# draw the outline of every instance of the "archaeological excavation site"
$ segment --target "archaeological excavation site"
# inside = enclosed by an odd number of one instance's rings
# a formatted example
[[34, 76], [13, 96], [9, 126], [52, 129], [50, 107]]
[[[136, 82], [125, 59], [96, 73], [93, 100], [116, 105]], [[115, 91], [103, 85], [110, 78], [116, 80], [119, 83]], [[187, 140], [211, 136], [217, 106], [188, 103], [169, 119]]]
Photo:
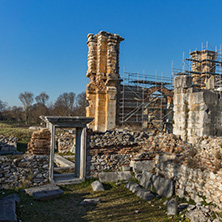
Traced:
[[[146, 220], [139, 219], [134, 221], [189, 221], [193, 222], [204, 221], [221, 221], [222, 199], [222, 65], [221, 52], [207, 45], [199, 50], [191, 51], [188, 58], [184, 58], [181, 69], [173, 69], [172, 76], [164, 76], [150, 75], [123, 71], [121, 76], [119, 64], [120, 44], [124, 44], [125, 39], [117, 34], [101, 31], [97, 34], [88, 34], [88, 69], [86, 75], [89, 81], [86, 87], [86, 97], [88, 104], [85, 117], [81, 116], [40, 116], [42, 123], [41, 127], [33, 132], [25, 153], [17, 152], [16, 137], [5, 137], [0, 135], [0, 192], [5, 194], [9, 190], [17, 189], [30, 196], [32, 202], [43, 203], [53, 201], [51, 205], [56, 204], [58, 200], [66, 198], [68, 190], [90, 181], [91, 188], [96, 195], [91, 198], [85, 199], [78, 203], [78, 207], [100, 206], [104, 203], [103, 196], [110, 186], [115, 186], [116, 192], [119, 188], [139, 199], [134, 205], [140, 204], [152, 206], [158, 201], [162, 201], [160, 205], [156, 207], [155, 216], [160, 209], [167, 219]], [[10, 221], [16, 221], [16, 205], [18, 201], [12, 193], [0, 199], [0, 222], [5, 220], [1, 213], [12, 208], [14, 219]], [[134, 210], [138, 216], [143, 208], [139, 211]], [[110, 221], [105, 216], [102, 221]], [[111, 216], [112, 221], [119, 221]], [[73, 200], [69, 199], [71, 205]], [[112, 215], [112, 211], [107, 216]]]

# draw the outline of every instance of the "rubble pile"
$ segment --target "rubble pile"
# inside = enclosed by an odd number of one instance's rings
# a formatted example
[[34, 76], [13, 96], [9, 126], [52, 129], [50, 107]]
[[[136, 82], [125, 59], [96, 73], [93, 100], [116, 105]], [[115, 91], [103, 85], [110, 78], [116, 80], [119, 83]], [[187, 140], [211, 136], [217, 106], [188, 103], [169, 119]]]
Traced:
[[7, 136], [9, 137], [1, 135], [0, 136], [0, 154], [11, 153], [13, 153], [17, 151], [17, 138], [12, 136]]

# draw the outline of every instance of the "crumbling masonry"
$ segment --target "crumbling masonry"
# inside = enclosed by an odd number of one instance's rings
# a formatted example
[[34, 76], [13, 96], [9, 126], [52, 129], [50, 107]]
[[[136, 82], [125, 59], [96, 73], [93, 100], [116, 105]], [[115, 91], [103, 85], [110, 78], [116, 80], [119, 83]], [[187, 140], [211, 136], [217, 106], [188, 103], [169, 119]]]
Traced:
[[221, 64], [220, 60], [216, 62], [217, 56], [216, 52], [207, 50], [195, 51], [190, 54], [191, 58], [186, 60], [192, 61], [192, 70], [179, 74], [174, 81], [174, 118], [173, 133], [182, 137], [182, 139], [190, 142], [195, 143], [198, 137], [211, 136], [222, 136], [222, 103], [220, 87], [217, 84], [217, 80], [222, 76], [216, 72], [216, 64]]
[[86, 117], [93, 117], [94, 121], [89, 124], [90, 128], [96, 131], [105, 131], [114, 128], [116, 125], [117, 106], [119, 86], [120, 82], [119, 71], [119, 48], [120, 42], [124, 40], [123, 38], [116, 34], [112, 34], [107, 32], [102, 31], [95, 35], [88, 33], [88, 42], [87, 42], [89, 50], [88, 53], [88, 66], [87, 77], [90, 78], [90, 83], [87, 85], [86, 94], [89, 105], [86, 110]]

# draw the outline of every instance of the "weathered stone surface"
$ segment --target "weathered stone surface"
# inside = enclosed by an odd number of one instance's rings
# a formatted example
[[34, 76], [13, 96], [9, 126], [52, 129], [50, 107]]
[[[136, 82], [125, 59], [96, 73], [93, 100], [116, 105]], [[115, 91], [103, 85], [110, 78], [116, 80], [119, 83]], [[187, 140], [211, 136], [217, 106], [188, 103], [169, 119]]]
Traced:
[[58, 186], [52, 185], [44, 185], [42, 186], [36, 187], [25, 189], [26, 193], [27, 193], [31, 196], [38, 200], [47, 200], [57, 198], [61, 196], [64, 192], [65, 191], [61, 190]]
[[63, 195], [64, 193], [64, 191], [60, 189], [55, 189], [57, 190], [50, 190], [35, 192], [33, 193], [33, 197], [37, 200], [41, 200], [41, 201], [53, 199], [57, 198]]
[[100, 203], [100, 199], [85, 199], [79, 204], [84, 205], [91, 204], [89, 205], [93, 204], [91, 205], [95, 205], [99, 203]]
[[170, 179], [164, 178], [160, 176], [153, 176], [153, 184], [156, 191], [158, 195], [163, 196], [167, 198], [169, 198], [173, 195], [174, 189], [173, 181]]
[[93, 191], [104, 191], [104, 187], [102, 183], [99, 181], [97, 180], [95, 181], [91, 184]]
[[167, 214], [170, 215], [176, 215], [178, 212], [178, 203], [176, 199], [170, 199], [172, 200], [168, 201], [167, 206]]
[[121, 171], [119, 172], [105, 172], [99, 173], [99, 180], [102, 182], [115, 182], [119, 180], [129, 180], [133, 177], [132, 176], [131, 172], [127, 171], [125, 172]]
[[21, 155], [14, 158], [12, 158], [1, 156], [0, 159], [0, 187], [8, 189], [9, 188], [18, 188], [24, 186], [24, 185], [28, 187], [33, 186], [42, 185], [48, 182], [48, 156], [39, 156]]
[[136, 192], [142, 188], [139, 186], [140, 185], [133, 182], [128, 182], [130, 183], [127, 183], [125, 187], [131, 191], [135, 193]]
[[72, 162], [57, 154], [55, 154], [54, 158], [54, 162], [60, 167], [65, 167], [74, 168], [75, 166], [76, 165]]
[[10, 221], [15, 222], [17, 221], [16, 210], [16, 204], [14, 200], [10, 199], [6, 200], [8, 199], [0, 199], [0, 221]]
[[12, 200], [16, 202], [16, 203], [20, 203], [20, 199], [18, 195], [14, 193], [15, 194], [11, 194], [6, 196], [0, 199], [3, 200]]
[[131, 161], [131, 163], [130, 164], [133, 169], [133, 171], [138, 172], [142, 172], [143, 170], [148, 171], [153, 171], [151, 170], [155, 167], [155, 163], [154, 160], [145, 160], [143, 161]]
[[139, 184], [146, 189], [151, 188], [152, 184], [152, 179], [153, 173], [151, 173], [147, 171], [143, 171], [141, 179], [139, 180]]
[[145, 189], [140, 188], [136, 193], [137, 196], [147, 201], [151, 200], [155, 197], [153, 193], [152, 192]]
[[125, 171], [130, 171], [130, 166], [122, 166], [122, 170]]
[[119, 46], [121, 41], [125, 39], [116, 34], [109, 33], [104, 31], [102, 31], [95, 35], [91, 34], [87, 35], [88, 39], [87, 43], [89, 48], [88, 55], [88, 68], [87, 75], [90, 79], [90, 82], [87, 86], [86, 93], [86, 97], [89, 103], [89, 105], [86, 110], [86, 116], [95, 118], [93, 122], [89, 124], [90, 128], [97, 131], [103, 132], [116, 126], [116, 118], [117, 100], [118, 96], [116, 96], [117, 92], [119, 88], [120, 81], [119, 74]]
[[190, 219], [191, 222], [206, 222], [208, 218], [205, 215], [202, 211], [198, 209], [194, 209], [194, 210], [189, 211], [186, 213], [186, 217], [189, 219]]

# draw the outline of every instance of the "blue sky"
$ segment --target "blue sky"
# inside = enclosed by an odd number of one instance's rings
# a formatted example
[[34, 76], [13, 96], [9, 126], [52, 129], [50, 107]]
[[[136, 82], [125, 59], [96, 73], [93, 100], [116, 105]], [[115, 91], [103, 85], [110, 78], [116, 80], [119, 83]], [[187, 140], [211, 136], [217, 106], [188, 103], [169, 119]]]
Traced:
[[120, 74], [123, 74], [123, 67], [130, 72], [145, 72], [146, 74], [161, 73], [165, 76], [171, 75], [172, 59], [176, 67], [182, 63], [183, 50], [187, 56], [190, 50], [201, 49], [201, 43], [208, 41], [213, 47], [222, 45], [222, 20], [221, 11], [222, 1], [212, 0], [173, 0], [136, 0], [112, 0], [108, 1], [94, 0], [24, 0], [0, 0], [0, 77], [1, 81], [0, 92], [0, 100], [6, 101], [10, 105], [21, 105], [18, 97], [21, 92], [30, 91], [36, 96], [44, 90], [50, 97], [50, 101], [54, 102], [57, 97], [64, 92], [73, 92], [77, 94], [85, 90], [88, 80], [86, 76], [87, 66], [87, 33], [95, 34], [102, 30], [118, 34], [126, 39], [121, 43], [120, 54]]

